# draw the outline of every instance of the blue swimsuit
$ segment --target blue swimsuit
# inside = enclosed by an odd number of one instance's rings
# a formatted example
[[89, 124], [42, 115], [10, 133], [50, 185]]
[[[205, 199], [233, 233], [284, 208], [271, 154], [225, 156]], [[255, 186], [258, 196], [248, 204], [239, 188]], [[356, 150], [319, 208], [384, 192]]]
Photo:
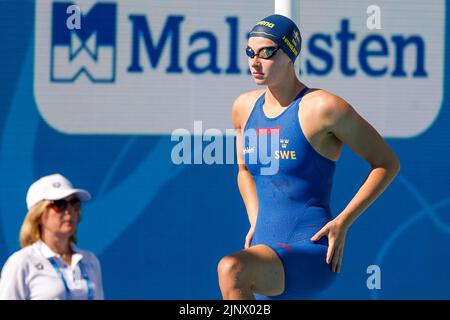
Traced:
[[256, 295], [256, 299], [308, 299], [313, 298], [330, 285], [336, 275], [325, 261], [328, 244], [326, 235], [314, 243], [309, 239], [332, 219], [329, 202], [335, 167], [335, 162], [319, 154], [306, 139], [299, 124], [298, 114], [301, 98], [309, 90], [305, 87], [291, 104], [278, 117], [268, 118], [263, 111], [265, 93], [256, 102], [244, 130], [244, 159], [248, 169], [253, 176], [256, 185], [258, 201], [258, 216], [252, 245], [264, 244], [273, 249], [278, 255], [283, 265], [285, 273], [285, 290], [281, 295], [269, 297]]

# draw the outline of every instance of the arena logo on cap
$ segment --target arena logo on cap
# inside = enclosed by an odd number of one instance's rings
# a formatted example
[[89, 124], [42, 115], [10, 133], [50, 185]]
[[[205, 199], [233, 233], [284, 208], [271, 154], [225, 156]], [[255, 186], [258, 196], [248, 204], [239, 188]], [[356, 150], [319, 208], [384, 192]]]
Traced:
[[263, 25], [269, 28], [274, 28], [275, 26], [275, 24], [270, 22], [265, 21], [261, 21], [256, 24], [261, 25]]

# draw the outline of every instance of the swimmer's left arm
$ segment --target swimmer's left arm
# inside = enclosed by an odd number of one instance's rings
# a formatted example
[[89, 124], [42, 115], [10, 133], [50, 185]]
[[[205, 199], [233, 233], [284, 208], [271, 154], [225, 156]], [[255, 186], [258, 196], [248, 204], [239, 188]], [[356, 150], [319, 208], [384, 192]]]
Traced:
[[392, 181], [400, 169], [400, 161], [392, 149], [374, 128], [355, 111], [353, 107], [339, 97], [326, 93], [320, 109], [326, 128], [353, 151], [368, 162], [371, 166], [370, 172], [358, 191], [345, 208], [336, 218], [322, 228], [311, 240], [316, 241], [326, 234], [329, 240], [329, 246], [327, 254], [327, 263], [331, 265], [332, 271], [339, 272], [341, 266], [346, 233], [351, 225], [382, 193]]

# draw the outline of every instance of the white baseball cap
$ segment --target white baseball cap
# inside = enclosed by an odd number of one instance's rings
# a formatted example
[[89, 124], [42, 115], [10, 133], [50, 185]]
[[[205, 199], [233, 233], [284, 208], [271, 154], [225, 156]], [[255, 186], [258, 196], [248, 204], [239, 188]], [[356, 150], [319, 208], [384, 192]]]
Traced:
[[73, 188], [73, 187], [70, 181], [60, 174], [54, 174], [45, 176], [34, 182], [29, 188], [27, 193], [26, 200], [28, 211], [36, 204], [42, 200], [57, 200], [62, 199], [70, 195], [75, 194], [81, 201], [85, 201], [91, 199], [91, 195], [86, 190]]

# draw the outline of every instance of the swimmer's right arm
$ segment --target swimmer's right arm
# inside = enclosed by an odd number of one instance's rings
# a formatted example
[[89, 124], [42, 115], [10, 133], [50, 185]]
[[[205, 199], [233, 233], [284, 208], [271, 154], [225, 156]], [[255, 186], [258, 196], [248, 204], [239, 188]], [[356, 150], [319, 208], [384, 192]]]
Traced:
[[253, 177], [244, 162], [242, 149], [243, 143], [243, 130], [249, 115], [248, 109], [246, 103], [248, 102], [245, 95], [241, 95], [234, 102], [232, 110], [232, 117], [233, 125], [236, 131], [236, 151], [238, 163], [238, 172], [237, 181], [239, 190], [245, 205], [249, 220], [250, 225], [250, 229], [246, 239], [245, 248], [249, 248], [254, 229], [256, 225], [258, 210], [258, 203], [255, 183]]

